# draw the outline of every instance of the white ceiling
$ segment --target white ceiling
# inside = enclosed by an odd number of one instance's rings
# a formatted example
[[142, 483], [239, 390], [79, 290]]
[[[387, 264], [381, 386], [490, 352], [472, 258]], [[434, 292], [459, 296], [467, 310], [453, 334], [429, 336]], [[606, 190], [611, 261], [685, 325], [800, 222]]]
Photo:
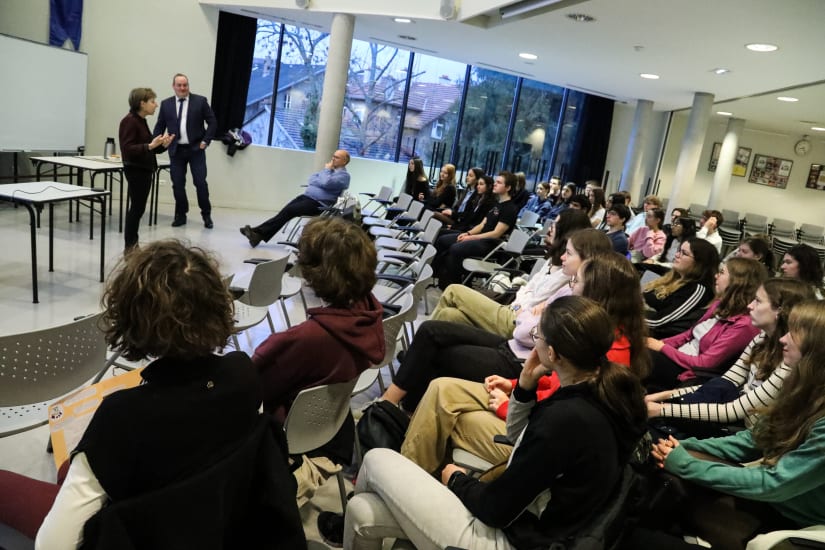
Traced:
[[[501, 20], [498, 8], [512, 3], [499, 0], [455, 0], [459, 5], [456, 19], [448, 21], [438, 17], [439, 0], [417, 0], [416, 4], [381, 2], [374, 0], [310, 0], [309, 9], [297, 9], [294, 0], [199, 0], [203, 4], [215, 5], [229, 11], [328, 28], [334, 11], [353, 13], [356, 19], [355, 38], [384, 42], [458, 61], [496, 67], [521, 76], [601, 95], [632, 104], [638, 99], [653, 100], [655, 110], [689, 109], [696, 91], [715, 94], [716, 110], [729, 111], [746, 121], [746, 127], [790, 135], [817, 134], [810, 126], [825, 126], [825, 63], [821, 62], [825, 48], [825, 0], [562, 0], [530, 17]], [[776, 44], [780, 50], [770, 53], [753, 53], [743, 46], [754, 42]], [[578, 23], [566, 16], [577, 12], [596, 18], [592, 23]], [[404, 15], [414, 18], [413, 24], [395, 23], [389, 15]], [[797, 104], [776, 101], [778, 94], [799, 97]], [[517, 57], [523, 51], [540, 56], [530, 63]], [[639, 73], [658, 73], [660, 80], [642, 80]], [[730, 74], [714, 75], [714, 68], [729, 68]], [[416, 41], [403, 40], [399, 35], [415, 36]]]

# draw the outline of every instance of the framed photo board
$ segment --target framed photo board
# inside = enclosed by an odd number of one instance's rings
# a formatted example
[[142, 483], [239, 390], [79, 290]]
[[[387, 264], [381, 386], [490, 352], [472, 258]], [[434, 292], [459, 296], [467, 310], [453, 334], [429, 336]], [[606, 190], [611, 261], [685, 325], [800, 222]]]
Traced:
[[[747, 169], [753, 149], [739, 146], [732, 171], [732, 175], [736, 176], [743, 177], [747, 174]], [[715, 172], [716, 168], [717, 167], [722, 145], [720, 142], [714, 142], [708, 167], [708, 171]]]
[[749, 182], [783, 189], [786, 188], [790, 174], [792, 169], [793, 161], [765, 155], [755, 154], [754, 160], [749, 179]]
[[814, 189], [822, 191], [825, 190], [825, 165], [821, 164], [811, 164], [808, 179], [807, 177], [806, 188]]

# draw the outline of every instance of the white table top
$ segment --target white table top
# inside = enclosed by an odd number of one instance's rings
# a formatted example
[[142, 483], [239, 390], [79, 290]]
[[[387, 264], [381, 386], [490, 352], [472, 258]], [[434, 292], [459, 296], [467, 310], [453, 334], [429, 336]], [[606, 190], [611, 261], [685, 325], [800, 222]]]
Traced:
[[[40, 157], [31, 157], [31, 160], [62, 166], [68, 166], [82, 169], [95, 171], [120, 170], [124, 167], [120, 157], [106, 159], [102, 156], [42, 156]], [[170, 163], [168, 158], [157, 158], [158, 166], [162, 168], [168, 167]]]
[[0, 197], [22, 202], [37, 203], [44, 203], [109, 195], [110, 191], [97, 190], [54, 181], [26, 182], [0, 185]]

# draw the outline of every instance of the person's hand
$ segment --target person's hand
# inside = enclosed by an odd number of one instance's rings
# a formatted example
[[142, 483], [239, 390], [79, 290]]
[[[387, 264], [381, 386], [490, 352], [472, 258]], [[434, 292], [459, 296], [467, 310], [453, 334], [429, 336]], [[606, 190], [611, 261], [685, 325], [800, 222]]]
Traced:
[[498, 389], [494, 389], [489, 393], [488, 407], [491, 411], [496, 412], [502, 404], [507, 402], [510, 399], [508, 395], [502, 391]]
[[499, 390], [508, 395], [512, 392], [513, 386], [511, 381], [503, 377], [496, 375], [492, 375], [485, 378], [484, 382], [486, 391], [490, 393], [494, 390]]
[[664, 468], [667, 457], [673, 449], [679, 446], [679, 441], [671, 435], [667, 440], [659, 439], [658, 442], [652, 445], [651, 456], [659, 468]]
[[331, 160], [325, 164], [325, 168], [329, 170], [332, 170], [333, 168], [333, 164]]
[[718, 221], [716, 217], [714, 216], [710, 216], [706, 221], [704, 225], [704, 227], [711, 231], [716, 229], [718, 225]]
[[149, 144], [147, 148], [151, 150], [163, 145], [164, 140], [164, 136], [162, 135], [157, 135], [159, 136], [155, 136]]
[[447, 485], [450, 478], [454, 472], [458, 471], [462, 472], [466, 474], [467, 470], [458, 466], [454, 464], [447, 464], [442, 471], [441, 478], [443, 485]]
[[665, 390], [667, 391], [655, 392], [657, 393], [647, 394], [644, 398], [645, 402], [660, 402], [663, 400], [668, 399], [673, 396], [674, 390]]
[[538, 354], [535, 347], [527, 357], [519, 377], [519, 385], [526, 390], [534, 390], [538, 385], [538, 380], [544, 375], [548, 374], [549, 370], [540, 362]]
[[460, 242], [474, 240], [474, 235], [473, 235], [468, 232], [459, 235], [456, 242]]
[[422, 201], [424, 201], [425, 197], [424, 193], [419, 193], [417, 199], [417, 200]]
[[441, 213], [446, 216], [452, 216], [453, 212], [450, 208], [446, 208], [442, 210]]
[[655, 262], [656, 261], [650, 258], [644, 260], [643, 263], [648, 264], [654, 264]]
[[168, 134], [163, 134], [161, 137], [163, 138], [161, 143], [164, 148], [168, 147], [174, 139], [175, 138], [175, 134], [170, 134], [166, 133]]
[[651, 337], [647, 337], [647, 346], [649, 350], [656, 351], [660, 351], [665, 345], [663, 341]]
[[207, 148], [208, 146], [207, 142], [201, 141], [199, 146], [201, 150], [203, 150]]
[[662, 405], [661, 403], [654, 401], [646, 401], [646, 403], [648, 414], [648, 418], [652, 418], [657, 417], [661, 415]]

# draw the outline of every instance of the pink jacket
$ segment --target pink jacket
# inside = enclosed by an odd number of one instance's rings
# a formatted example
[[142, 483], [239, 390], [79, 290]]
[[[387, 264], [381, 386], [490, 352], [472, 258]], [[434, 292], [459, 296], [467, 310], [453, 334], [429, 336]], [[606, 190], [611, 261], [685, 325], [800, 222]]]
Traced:
[[699, 340], [699, 354], [694, 356], [678, 351], [678, 348], [693, 339], [693, 329], [699, 324], [712, 317], [719, 305], [719, 301], [715, 299], [707, 311], [691, 329], [663, 340], [665, 344], [661, 351], [665, 356], [686, 370], [677, 378], [681, 381], [697, 378], [696, 371], [702, 371], [708, 374], [721, 373], [739, 356], [751, 340], [759, 333], [759, 329], [753, 326], [749, 315], [744, 313], [720, 320]]
[[646, 225], [634, 231], [628, 238], [628, 245], [629, 249], [639, 251], [646, 259], [658, 256], [663, 252], [666, 239], [666, 234], [661, 230], [652, 231]]

